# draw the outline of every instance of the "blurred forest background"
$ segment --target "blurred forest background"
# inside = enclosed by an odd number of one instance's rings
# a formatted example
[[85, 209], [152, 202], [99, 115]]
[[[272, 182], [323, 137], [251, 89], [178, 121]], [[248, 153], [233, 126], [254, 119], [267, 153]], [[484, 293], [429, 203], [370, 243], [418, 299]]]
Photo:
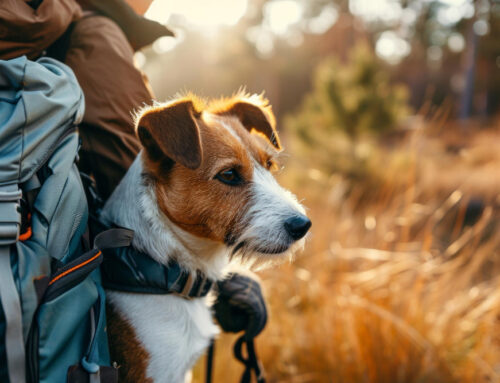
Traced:
[[[285, 150], [280, 182], [294, 191], [308, 208], [314, 225], [306, 249], [295, 261], [260, 272], [269, 302], [270, 320], [257, 346], [270, 382], [500, 382], [500, 2], [484, 0], [212, 0], [155, 0], [146, 15], [175, 29], [178, 37], [158, 39], [151, 47], [136, 54], [136, 63], [148, 76], [158, 99], [163, 101], [186, 89], [207, 97], [229, 95], [244, 85], [249, 92], [266, 92], [276, 114]], [[237, 382], [243, 369], [232, 357], [232, 336], [225, 335], [218, 341], [215, 362], [215, 382]], [[203, 361], [195, 368], [194, 381], [203, 381]]]

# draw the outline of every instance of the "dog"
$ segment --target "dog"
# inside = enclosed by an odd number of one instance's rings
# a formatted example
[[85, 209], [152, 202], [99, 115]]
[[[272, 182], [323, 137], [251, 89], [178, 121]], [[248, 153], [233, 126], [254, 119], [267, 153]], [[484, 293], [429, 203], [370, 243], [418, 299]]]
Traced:
[[[222, 280], [232, 260], [265, 263], [291, 255], [304, 245], [305, 236], [311, 225], [303, 207], [292, 193], [280, 186], [271, 173], [278, 168], [277, 157], [282, 148], [275, 126], [275, 119], [268, 101], [261, 95], [248, 95], [240, 92], [231, 97], [208, 102], [193, 95], [186, 95], [171, 101], [143, 109], [136, 118], [136, 132], [143, 148], [125, 176], [103, 208], [102, 220], [136, 231], [132, 245], [158, 262], [166, 264], [173, 259], [184, 269], [202, 273], [213, 280]], [[186, 374], [218, 333], [218, 328], [213, 322], [211, 312], [205, 298], [187, 299], [174, 295], [153, 295], [107, 291], [109, 309], [108, 329], [113, 359], [119, 363], [120, 382], [183, 382]]]

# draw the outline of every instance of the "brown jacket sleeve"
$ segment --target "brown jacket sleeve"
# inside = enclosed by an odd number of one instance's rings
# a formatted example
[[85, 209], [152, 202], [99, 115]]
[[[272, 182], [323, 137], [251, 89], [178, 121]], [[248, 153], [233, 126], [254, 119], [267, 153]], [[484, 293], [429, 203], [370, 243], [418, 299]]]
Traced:
[[133, 51], [122, 30], [110, 18], [94, 15], [83, 18], [76, 22], [72, 31], [65, 61], [73, 70], [83, 90], [86, 101], [86, 109], [83, 122], [80, 126], [80, 135], [82, 139], [81, 158], [80, 165], [83, 170], [94, 175], [99, 190], [102, 196], [107, 198], [121, 179], [136, 156], [140, 148], [135, 134], [132, 115], [133, 111], [144, 104], [150, 104], [153, 96], [142, 73], [135, 68], [133, 60]]
[[82, 16], [82, 12], [80, 6], [73, 0], [44, 0], [35, 10], [23, 0], [0, 0], [0, 59], [6, 60], [25, 55], [30, 59], [38, 58], [41, 54], [63, 34], [71, 23]]

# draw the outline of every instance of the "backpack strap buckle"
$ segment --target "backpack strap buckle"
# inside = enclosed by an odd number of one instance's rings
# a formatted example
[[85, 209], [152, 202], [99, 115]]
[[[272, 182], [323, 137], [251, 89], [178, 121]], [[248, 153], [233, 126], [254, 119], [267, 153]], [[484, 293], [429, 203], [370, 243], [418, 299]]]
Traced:
[[12, 185], [6, 185], [0, 186], [0, 245], [9, 245], [18, 241], [22, 218], [21, 216], [20, 201], [22, 197], [22, 192], [16, 184]]

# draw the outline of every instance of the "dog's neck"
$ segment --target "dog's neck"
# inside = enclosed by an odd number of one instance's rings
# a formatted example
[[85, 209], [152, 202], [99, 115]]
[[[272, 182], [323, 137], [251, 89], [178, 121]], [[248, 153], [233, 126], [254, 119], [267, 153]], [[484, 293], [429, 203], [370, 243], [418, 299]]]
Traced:
[[181, 267], [191, 271], [201, 270], [208, 278], [216, 280], [222, 277], [225, 269], [229, 262], [229, 250], [225, 245], [206, 239], [195, 236], [183, 230], [170, 221], [161, 211], [158, 205], [153, 185], [145, 180], [142, 151], [137, 157], [132, 165], [105, 205], [101, 217], [105, 223], [133, 229], [135, 233], [132, 244], [135, 248], [148, 254], [157, 261], [166, 265], [172, 259], [179, 263]]

